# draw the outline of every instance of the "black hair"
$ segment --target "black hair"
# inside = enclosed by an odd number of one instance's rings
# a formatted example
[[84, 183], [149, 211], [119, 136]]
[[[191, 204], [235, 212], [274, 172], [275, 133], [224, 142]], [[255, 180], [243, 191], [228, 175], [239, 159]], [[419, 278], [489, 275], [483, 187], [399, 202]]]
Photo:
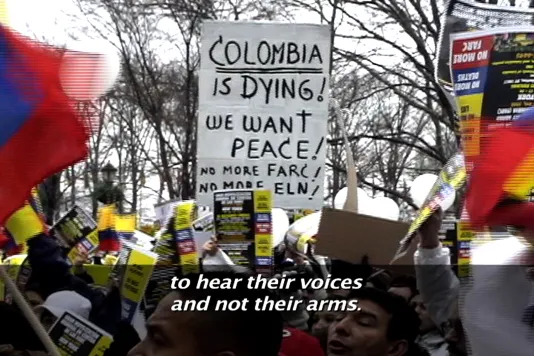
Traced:
[[378, 273], [380, 274], [376, 274], [365, 281], [371, 283], [374, 287], [381, 290], [386, 291], [389, 289], [390, 282], [390, 278], [389, 274], [385, 273]]
[[[252, 289], [247, 288], [248, 279], [252, 274], [239, 273], [226, 271], [212, 271], [201, 274], [191, 274], [178, 278], [190, 280], [190, 284], [188, 288], [177, 290], [182, 300], [191, 300], [200, 301], [211, 297], [207, 312], [201, 312], [207, 315], [206, 321], [216, 328], [220, 328], [215, 334], [223, 334], [225, 342], [229, 342], [247, 355], [268, 356], [277, 356], [281, 346], [283, 334], [283, 318], [280, 312], [268, 310], [262, 311], [255, 310], [255, 301], [259, 299], [263, 300], [267, 298], [276, 302], [279, 298], [273, 292], [267, 289]], [[246, 310], [230, 311], [214, 310], [218, 301], [227, 301], [244, 300], [245, 298], [249, 301]], [[200, 279], [209, 281], [216, 280], [228, 280], [236, 283], [234, 288], [230, 289], [196, 288]]]
[[365, 300], [373, 302], [379, 306], [391, 316], [387, 331], [387, 337], [389, 341], [394, 341], [405, 340], [408, 344], [409, 349], [414, 350], [415, 341], [419, 334], [420, 320], [416, 312], [405, 299], [392, 293], [387, 292], [374, 288], [363, 288], [350, 292], [348, 299], [356, 299], [359, 301]]
[[394, 277], [389, 286], [389, 288], [395, 287], [400, 288], [409, 288], [411, 292], [411, 297], [415, 296], [415, 295], [419, 294], [418, 290], [417, 289], [417, 282], [415, 278], [415, 277], [407, 275], [400, 275], [398, 276]]
[[31, 325], [18, 308], [4, 302], [0, 302], [0, 317], [3, 321], [0, 326], [0, 344], [11, 344], [16, 351], [47, 351]]
[[362, 278], [367, 279], [371, 275], [373, 271], [371, 266], [368, 262], [368, 259], [365, 255], [361, 264], [355, 264], [340, 260], [335, 259], [331, 260], [331, 266], [330, 273], [333, 278], [339, 278], [344, 279], [351, 278]]

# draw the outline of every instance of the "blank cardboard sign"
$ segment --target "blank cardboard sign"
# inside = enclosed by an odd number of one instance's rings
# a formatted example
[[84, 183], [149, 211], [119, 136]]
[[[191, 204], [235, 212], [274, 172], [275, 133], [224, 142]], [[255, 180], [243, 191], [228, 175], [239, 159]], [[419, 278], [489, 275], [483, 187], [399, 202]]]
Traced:
[[[367, 254], [370, 265], [384, 267], [388, 265], [395, 254], [401, 240], [409, 230], [409, 225], [405, 223], [377, 218], [346, 211], [328, 208], [323, 208], [315, 250], [316, 254], [357, 264], [361, 262], [363, 257]], [[414, 243], [404, 257], [394, 263], [398, 266], [409, 266], [413, 270], [413, 255], [416, 248]]]

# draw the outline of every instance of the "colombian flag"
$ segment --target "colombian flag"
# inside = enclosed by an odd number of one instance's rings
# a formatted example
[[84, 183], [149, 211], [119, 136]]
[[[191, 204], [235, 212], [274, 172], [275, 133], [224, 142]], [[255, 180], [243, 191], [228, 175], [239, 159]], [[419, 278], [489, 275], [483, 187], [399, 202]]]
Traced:
[[29, 202], [25, 202], [22, 208], [18, 209], [15, 213], [10, 216], [0, 234], [0, 248], [4, 249], [8, 255], [12, 255], [24, 252], [27, 241], [38, 234], [42, 234], [47, 232], [46, 226], [40, 216], [33, 208]]
[[[62, 66], [62, 52], [24, 37], [0, 24], [0, 164], [2, 171], [0, 178], [0, 225], [27, 199], [28, 191], [49, 176], [85, 158], [88, 151], [87, 142], [92, 126], [91, 121], [77, 109], [75, 104], [65, 93], [61, 85], [60, 75], [65, 78], [65, 70]], [[93, 84], [86, 84], [99, 69], [100, 62], [96, 59], [91, 64], [89, 60], [83, 68], [69, 69], [67, 74], [71, 77], [80, 79], [81, 90]], [[80, 57], [87, 58], [87, 54], [79, 53]]]
[[512, 226], [520, 228], [534, 228], [534, 204], [526, 199], [534, 185], [534, 108], [530, 108], [522, 114], [511, 126], [497, 129], [489, 133], [482, 152], [476, 161], [470, 177], [466, 198], [466, 206], [470, 220], [474, 227], [479, 229], [485, 226]]
[[119, 251], [121, 246], [119, 238], [115, 227], [116, 223], [116, 206], [113, 204], [102, 207], [99, 212], [98, 221], [98, 229], [99, 247], [100, 251], [108, 251], [112, 252]]
[[115, 218], [115, 229], [119, 237], [127, 240], [131, 240], [134, 235], [134, 233], [136, 226], [137, 218], [136, 214], [120, 214], [122, 215], [117, 214]]
[[17, 245], [14, 239], [9, 232], [2, 228], [1, 230], [0, 228], [0, 250], [1, 248], [5, 252], [7, 256], [12, 256], [14, 255], [23, 253], [24, 247], [23, 245]]

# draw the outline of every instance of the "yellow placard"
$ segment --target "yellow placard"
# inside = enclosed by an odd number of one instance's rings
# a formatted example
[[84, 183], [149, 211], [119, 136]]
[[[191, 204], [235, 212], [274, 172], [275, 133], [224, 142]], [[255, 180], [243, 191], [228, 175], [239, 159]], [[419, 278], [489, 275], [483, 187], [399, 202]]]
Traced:
[[122, 296], [135, 302], [139, 302], [142, 300], [145, 290], [153, 271], [157, 258], [146, 254], [141, 251], [133, 249], [129, 256], [122, 286]]
[[468, 221], [460, 221], [458, 222], [458, 226], [457, 235], [458, 241], [472, 241], [476, 236], [475, 232], [470, 228], [470, 225]]
[[100, 286], [105, 287], [108, 285], [109, 277], [113, 268], [113, 265], [97, 265], [92, 264], [88, 265], [84, 265], [86, 272], [93, 278], [94, 284]]
[[470, 259], [462, 258], [458, 258], [458, 276], [461, 278], [470, 276], [470, 274], [471, 270]]
[[462, 145], [463, 151], [466, 157], [478, 156], [480, 153], [481, 129], [481, 119], [483, 98], [484, 94], [474, 94], [472, 95], [460, 96], [457, 100], [460, 113], [460, 129], [462, 140]]
[[105, 352], [110, 346], [113, 341], [111, 337], [104, 335], [98, 341], [91, 351], [91, 353], [87, 356], [103, 356]]
[[195, 207], [195, 203], [192, 201], [187, 202], [182, 202], [177, 205], [175, 209], [176, 216], [175, 223], [175, 230], [177, 231], [192, 228], [193, 219], [193, 215]]
[[185, 274], [194, 273], [198, 273], [199, 271], [198, 253], [190, 253], [188, 254], [184, 254], [180, 255], [180, 262], [182, 269], [182, 273]]
[[271, 191], [267, 190], [255, 190], [254, 193], [254, 211], [257, 213], [271, 213], [272, 209], [272, 198]]
[[272, 241], [272, 235], [262, 234], [260, 235], [256, 235], [255, 240], [255, 253], [257, 257], [272, 257], [273, 242]]

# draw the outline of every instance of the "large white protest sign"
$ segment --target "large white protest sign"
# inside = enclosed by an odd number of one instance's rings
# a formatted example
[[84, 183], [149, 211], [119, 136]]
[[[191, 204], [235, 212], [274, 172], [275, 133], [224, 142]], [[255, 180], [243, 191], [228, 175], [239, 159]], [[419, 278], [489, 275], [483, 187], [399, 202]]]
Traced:
[[199, 92], [199, 106], [197, 160], [197, 199], [200, 204], [213, 205], [213, 191], [224, 189], [272, 189], [275, 207], [303, 209], [320, 209], [323, 205], [324, 171], [328, 109], [330, 51], [330, 31], [327, 25], [266, 23], [262, 22], [225, 22], [209, 21], [203, 27]]

